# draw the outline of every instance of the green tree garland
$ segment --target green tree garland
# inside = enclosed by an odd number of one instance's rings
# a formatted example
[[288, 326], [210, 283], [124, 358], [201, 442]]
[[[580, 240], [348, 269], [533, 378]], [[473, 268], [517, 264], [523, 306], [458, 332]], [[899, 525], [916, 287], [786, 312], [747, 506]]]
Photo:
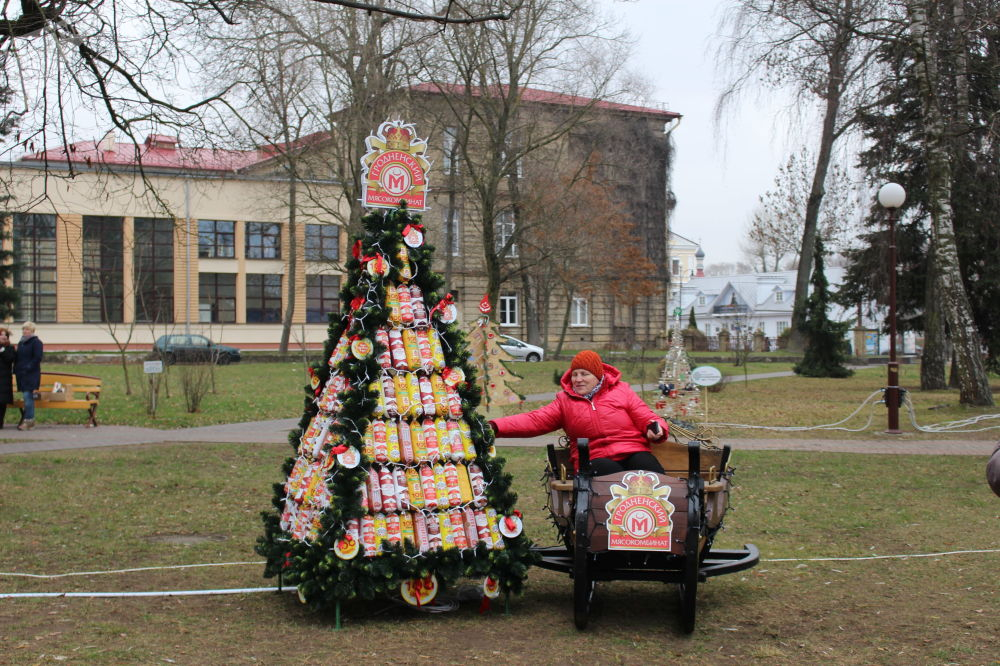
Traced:
[[[347, 521], [365, 516], [360, 489], [375, 461], [362, 453], [360, 464], [352, 469], [334, 461], [324, 479], [330, 500], [320, 513], [319, 524], [312, 537], [296, 538], [282, 518], [290, 500], [287, 484], [274, 484], [273, 509], [263, 513], [264, 531], [255, 550], [266, 558], [265, 577], [280, 575], [285, 583], [297, 586], [301, 599], [317, 610], [345, 600], [398, 594], [402, 582], [434, 575], [443, 589], [462, 577], [490, 577], [504, 593], [519, 593], [535, 556], [524, 533], [502, 538], [503, 549], [489, 548], [483, 539], [470, 548], [447, 547], [421, 552], [413, 541], [382, 542], [380, 555], [340, 559], [334, 548], [345, 538]], [[285, 461], [282, 471], [287, 480], [306, 455], [303, 437], [318, 416], [322, 418], [317, 399], [334, 371], [345, 377], [348, 387], [337, 395], [340, 403], [319, 458], [330, 461], [332, 447], [365, 450], [364, 434], [374, 417], [380, 394], [369, 386], [384, 373], [377, 358], [390, 350], [376, 340], [375, 330], [392, 326], [386, 302], [387, 285], [403, 283], [404, 262], [398, 260], [406, 226], [420, 224], [419, 216], [411, 217], [404, 206], [396, 210], [375, 212], [363, 218], [364, 234], [354, 242], [354, 257], [346, 263], [348, 277], [341, 293], [343, 316], [332, 316], [324, 349], [324, 362], [311, 366], [312, 382], [306, 389], [303, 417], [288, 439], [295, 453]], [[515, 515], [516, 494], [511, 490], [511, 476], [504, 472], [504, 460], [493, 455], [493, 434], [485, 419], [475, 411], [481, 402], [473, 368], [467, 364], [468, 350], [463, 334], [454, 323], [446, 325], [429, 317], [440, 338], [446, 367], [460, 370], [466, 379], [455, 386], [475, 452], [475, 462], [482, 471], [486, 486], [486, 506], [495, 510], [500, 521]], [[420, 288], [429, 313], [442, 299], [443, 278], [431, 270], [433, 247], [425, 243], [415, 248], [405, 247], [414, 273], [405, 281]], [[327, 360], [335, 354], [339, 344], [355, 335], [371, 342], [372, 353], [359, 357], [349, 352], [332, 370]], [[384, 275], [366, 271], [366, 264], [379, 254], [389, 265]]]

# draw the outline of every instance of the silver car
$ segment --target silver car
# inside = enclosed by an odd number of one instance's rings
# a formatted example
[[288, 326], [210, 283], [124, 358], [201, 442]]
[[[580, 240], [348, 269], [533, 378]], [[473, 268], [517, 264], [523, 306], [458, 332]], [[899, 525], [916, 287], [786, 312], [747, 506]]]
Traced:
[[539, 362], [544, 360], [544, 349], [509, 336], [501, 335], [500, 338], [499, 346], [506, 351], [517, 360], [532, 362]]

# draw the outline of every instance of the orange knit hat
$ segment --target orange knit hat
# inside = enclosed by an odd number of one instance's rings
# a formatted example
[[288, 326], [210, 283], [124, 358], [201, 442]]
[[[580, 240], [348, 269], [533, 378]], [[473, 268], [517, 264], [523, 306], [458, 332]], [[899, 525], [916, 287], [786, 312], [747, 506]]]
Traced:
[[585, 369], [599, 379], [603, 377], [604, 372], [602, 360], [596, 352], [589, 350], [583, 350], [576, 355], [573, 359], [570, 366], [570, 372], [576, 369]]

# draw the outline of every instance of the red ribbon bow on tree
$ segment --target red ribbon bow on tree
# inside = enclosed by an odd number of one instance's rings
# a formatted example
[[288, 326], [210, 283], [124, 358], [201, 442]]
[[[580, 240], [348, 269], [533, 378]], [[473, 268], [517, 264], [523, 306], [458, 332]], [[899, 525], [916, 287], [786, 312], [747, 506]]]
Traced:
[[380, 253], [375, 255], [366, 255], [361, 258], [361, 261], [364, 262], [375, 261], [375, 272], [380, 274], [384, 272], [385, 268], [385, 259]]
[[357, 239], [352, 247], [352, 256], [356, 259], [360, 259], [361, 254], [362, 250], [362, 243], [361, 239]]
[[405, 226], [403, 232], [404, 237], [409, 234], [411, 230], [415, 230], [423, 233], [424, 229], [424, 225], [417, 223], [410, 223]]
[[442, 311], [446, 307], [453, 304], [454, 300], [453, 296], [449, 291], [430, 311], [429, 316], [433, 316], [435, 312]]

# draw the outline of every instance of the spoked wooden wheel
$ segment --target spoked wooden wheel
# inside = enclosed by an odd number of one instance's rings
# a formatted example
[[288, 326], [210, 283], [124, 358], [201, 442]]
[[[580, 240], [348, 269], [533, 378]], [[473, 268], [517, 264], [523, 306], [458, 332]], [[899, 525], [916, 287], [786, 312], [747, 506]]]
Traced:
[[585, 630], [588, 623], [595, 586], [595, 582], [592, 577], [592, 554], [588, 552], [589, 538], [587, 531], [587, 511], [585, 506], [582, 510], [577, 509], [575, 524], [575, 542], [573, 550], [574, 608], [574, 622], [578, 630]]

